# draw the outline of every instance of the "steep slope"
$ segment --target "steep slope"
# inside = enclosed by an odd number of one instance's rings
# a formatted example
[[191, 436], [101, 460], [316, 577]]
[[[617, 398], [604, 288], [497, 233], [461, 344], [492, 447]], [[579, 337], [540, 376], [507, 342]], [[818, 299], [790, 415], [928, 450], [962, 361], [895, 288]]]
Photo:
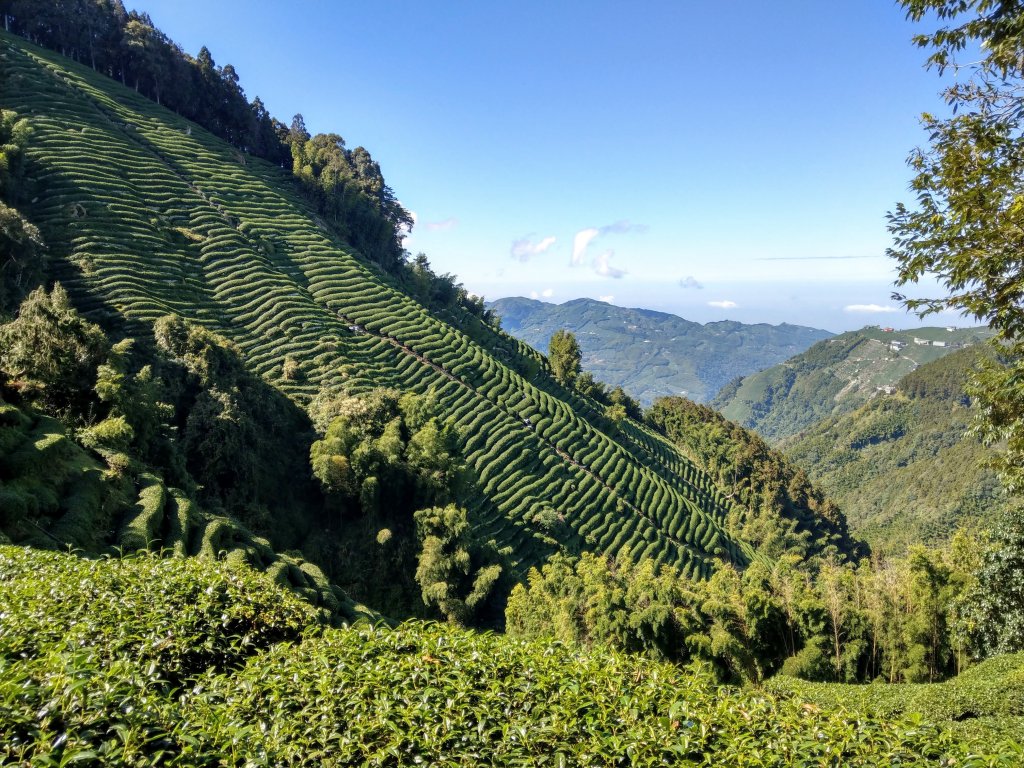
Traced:
[[651, 310], [624, 308], [589, 299], [576, 299], [559, 305], [523, 298], [502, 298], [487, 305], [502, 318], [503, 329], [537, 349], [546, 352], [551, 335], [560, 328], [574, 332], [583, 352], [583, 368], [611, 386], [620, 386], [647, 407], [658, 397], [681, 395], [698, 402], [706, 401], [731, 379], [770, 367], [808, 348], [812, 344], [832, 335], [826, 331], [795, 325], [746, 324], [730, 321], [713, 322], [702, 325], [670, 314]]
[[776, 442], [799, 431], [824, 418], [850, 412], [886, 388], [895, 386], [900, 378], [923, 364], [990, 337], [991, 333], [985, 328], [954, 329], [924, 328], [907, 331], [887, 331], [874, 326], [819, 342], [806, 351], [776, 366], [728, 383], [709, 404], [731, 420], [757, 431], [770, 442]]
[[143, 474], [137, 483], [127, 478], [113, 479], [101, 461], [69, 438], [63, 425], [54, 419], [35, 415], [0, 400], [0, 543], [15, 542], [40, 548], [71, 548], [81, 551], [112, 554], [152, 548], [208, 561], [225, 560], [236, 565], [243, 563], [265, 572], [273, 581], [301, 595], [308, 602], [323, 609], [329, 621], [351, 621], [375, 615], [358, 604], [329, 582], [320, 568], [302, 558], [276, 552], [267, 539], [254, 535], [236, 520], [203, 510], [179, 489], [170, 487], [158, 477]]
[[[462, 431], [466, 456], [476, 475], [476, 490], [465, 500], [477, 531], [512, 549], [518, 569], [541, 562], [557, 545], [534, 520], [540, 510], [556, 510], [565, 524], [559, 543], [572, 552], [586, 548], [626, 558], [650, 557], [694, 575], [707, 575], [715, 557], [744, 563], [750, 550], [723, 526], [733, 505], [710, 478], [661, 437], [631, 421], [606, 434], [595, 405], [561, 389], [547, 373], [545, 360], [528, 348], [466, 316], [444, 323], [391, 285], [385, 275], [368, 266], [318, 222], [283, 171], [245, 155], [109, 79], [6, 34], [2, 39], [4, 105], [29, 119], [34, 132], [28, 152], [30, 195], [25, 211], [44, 230], [57, 276], [90, 318], [144, 336], [153, 320], [172, 312], [225, 336], [241, 350], [248, 367], [298, 402], [305, 403], [323, 386], [359, 393], [384, 385], [421, 393], [433, 390], [443, 411]], [[288, 358], [299, 370], [283, 371]]]
[[708, 406], [680, 398], [661, 398], [646, 414], [647, 420], [676, 444], [681, 451], [729, 491], [729, 497], [739, 502], [735, 509], [742, 517], [729, 521], [735, 526], [747, 529], [747, 537], [767, 558], [776, 558], [788, 553], [812, 554], [830, 545], [841, 552], [863, 554], [860, 543], [850, 536], [845, 517], [833, 500], [811, 484], [805, 473], [756, 434], [726, 419]]
[[989, 524], [1010, 502], [1004, 494], [993, 471], [985, 467], [993, 452], [967, 433], [973, 418], [964, 389], [971, 370], [988, 349], [977, 346], [961, 350], [923, 366], [899, 380], [893, 393], [878, 396], [849, 414], [829, 417], [783, 442], [778, 446], [842, 507], [853, 530], [871, 544], [873, 550], [899, 554], [912, 543], [937, 544], [947, 539], [960, 523]]

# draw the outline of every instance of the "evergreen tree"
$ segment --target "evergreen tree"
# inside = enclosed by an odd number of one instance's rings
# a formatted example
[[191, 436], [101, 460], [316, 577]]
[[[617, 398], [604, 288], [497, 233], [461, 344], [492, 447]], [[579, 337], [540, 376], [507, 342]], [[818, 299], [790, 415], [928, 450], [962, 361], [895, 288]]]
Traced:
[[580, 373], [582, 353], [574, 334], [561, 328], [553, 334], [549, 342], [548, 357], [552, 370], [556, 379], [565, 386], [572, 387]]
[[39, 287], [27, 296], [14, 320], [0, 327], [0, 368], [24, 394], [36, 400], [50, 411], [83, 415], [95, 384], [97, 367], [108, 355], [109, 343], [103, 331], [96, 325], [84, 319], [73, 307], [65, 290], [57, 283], [50, 293]]

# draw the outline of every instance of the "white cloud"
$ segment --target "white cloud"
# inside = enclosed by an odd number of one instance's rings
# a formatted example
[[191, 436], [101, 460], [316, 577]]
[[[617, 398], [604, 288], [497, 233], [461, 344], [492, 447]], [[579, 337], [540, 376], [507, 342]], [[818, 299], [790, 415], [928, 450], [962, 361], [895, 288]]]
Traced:
[[531, 240], [532, 234], [513, 242], [510, 249], [510, 255], [514, 258], [522, 262], [528, 261], [532, 257], [545, 253], [557, 240], [554, 236], [545, 237], [535, 243]]
[[608, 303], [612, 303], [614, 300], [614, 295], [603, 295], [598, 297], [598, 301]]
[[679, 281], [679, 286], [686, 289], [693, 289], [702, 290], [704, 286], [691, 275], [684, 278]]
[[552, 288], [546, 288], [541, 292], [541, 296], [545, 298], [551, 298], [554, 292]]
[[614, 255], [614, 251], [608, 250], [594, 258], [592, 265], [593, 271], [598, 275], [615, 279], [619, 279], [626, 274], [625, 270], [620, 269], [610, 266], [610, 258]]
[[729, 300], [721, 300], [717, 301], [708, 301], [706, 305], [713, 307], [723, 309], [730, 309], [739, 307], [736, 302]]
[[571, 266], [579, 266], [584, 263], [586, 251], [591, 241], [600, 234], [600, 230], [596, 228], [587, 228], [576, 233], [574, 237]]
[[648, 227], [645, 225], [633, 224], [627, 220], [622, 220], [599, 228], [600, 234], [617, 233], [626, 233], [631, 232], [642, 233], [647, 231]]
[[[595, 238], [608, 234], [641, 233], [647, 230], [646, 225], [633, 224], [627, 220], [621, 220], [617, 222], [599, 227], [591, 227], [579, 231], [574, 235], [571, 266], [582, 266], [586, 261], [587, 248]], [[611, 276], [620, 278], [621, 274]], [[597, 272], [601, 275], [606, 273]]]
[[530, 298], [536, 300], [540, 298], [539, 292], [535, 291], [531, 291], [530, 294]]
[[899, 311], [897, 308], [875, 304], [852, 304], [844, 307], [844, 311], [856, 313], [894, 313]]
[[429, 222], [425, 224], [427, 231], [445, 231], [453, 229], [458, 223], [458, 218], [451, 217], [438, 222]]

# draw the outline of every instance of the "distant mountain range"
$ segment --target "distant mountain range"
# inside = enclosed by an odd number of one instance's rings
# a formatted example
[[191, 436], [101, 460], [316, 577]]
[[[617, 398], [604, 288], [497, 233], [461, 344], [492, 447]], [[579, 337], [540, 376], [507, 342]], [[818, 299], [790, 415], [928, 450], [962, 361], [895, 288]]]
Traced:
[[935, 327], [898, 331], [869, 327], [857, 331], [847, 332], [818, 343], [783, 363], [731, 382], [718, 393], [710, 404], [729, 419], [758, 432], [771, 443], [793, 435], [823, 419], [850, 413], [878, 394], [892, 391], [904, 376], [922, 365], [936, 360], [958, 349], [983, 341], [993, 334], [986, 328], [955, 329]]
[[559, 328], [575, 333], [583, 353], [583, 368], [610, 385], [622, 387], [647, 407], [658, 397], [680, 395], [701, 403], [709, 399], [730, 380], [762, 370], [806, 350], [811, 345], [833, 335], [824, 330], [790, 324], [772, 325], [722, 321], [702, 324], [658, 311], [613, 306], [604, 302], [583, 298], [555, 304], [524, 298], [502, 298], [487, 305], [502, 318], [502, 329], [545, 353], [551, 336]]

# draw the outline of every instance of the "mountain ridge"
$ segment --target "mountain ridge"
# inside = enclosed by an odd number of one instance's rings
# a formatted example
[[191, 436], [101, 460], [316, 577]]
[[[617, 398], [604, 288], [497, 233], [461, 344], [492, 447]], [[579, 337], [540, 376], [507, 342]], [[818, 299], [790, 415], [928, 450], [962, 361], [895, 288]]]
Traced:
[[520, 297], [510, 297], [488, 302], [487, 307], [502, 318], [503, 329], [543, 352], [552, 333], [562, 328], [575, 334], [583, 353], [583, 368], [611, 386], [620, 386], [648, 407], [657, 397], [682, 395], [699, 402], [707, 400], [732, 378], [778, 363], [818, 340], [832, 336], [828, 331], [785, 323], [773, 325], [767, 323], [747, 324], [726, 320], [697, 323], [670, 313], [642, 308], [626, 308], [583, 297], [556, 304]]
[[899, 379], [921, 365], [938, 359], [958, 349], [990, 338], [993, 334], [986, 328], [923, 327], [904, 331], [868, 326], [862, 329], [843, 333], [815, 344], [803, 352], [772, 367], [731, 381], [711, 400], [710, 405], [731, 420], [756, 431], [773, 444], [793, 435], [822, 419], [850, 412], [881, 392], [896, 386]]

